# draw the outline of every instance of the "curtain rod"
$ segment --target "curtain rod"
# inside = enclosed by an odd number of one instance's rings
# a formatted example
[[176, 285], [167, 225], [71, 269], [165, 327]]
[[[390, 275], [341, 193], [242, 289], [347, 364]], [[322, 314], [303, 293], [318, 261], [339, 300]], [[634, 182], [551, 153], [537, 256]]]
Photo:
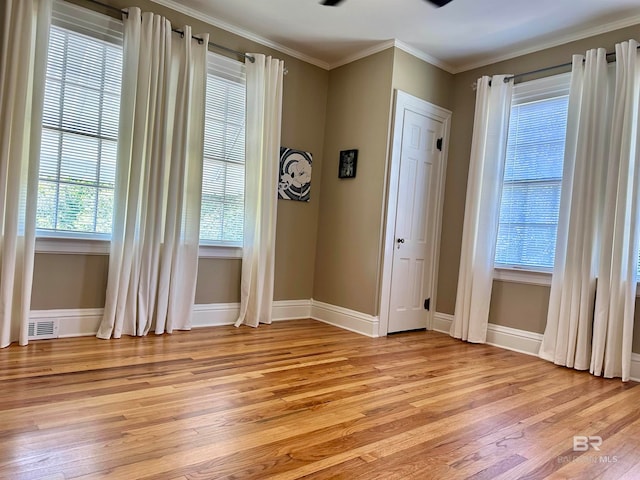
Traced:
[[[512, 80], [514, 81], [526, 76], [544, 72], [557, 69], [569, 67], [573, 65], [573, 62], [568, 62], [566, 63], [560, 64], [546, 67], [509, 76], [505, 77], [503, 81], [507, 83]], [[609, 60], [610, 57], [615, 57], [616, 53], [614, 52], [608, 52], [606, 55], [608, 63], [615, 60]], [[476, 91], [477, 85], [476, 81], [472, 85], [472, 89]], [[636, 48], [640, 49], [640, 45]], [[491, 80], [488, 84], [491, 85]]]
[[[511, 80], [516, 80], [522, 77], [534, 74], [548, 71], [572, 66], [573, 62], [569, 62], [561, 64], [555, 65], [521, 73], [510, 76], [504, 78], [504, 82], [507, 83]], [[612, 62], [615, 60], [616, 52], [607, 52], [606, 57], [608, 62]], [[640, 45], [636, 48], [640, 49]], [[611, 59], [610, 57], [615, 57]]]
[[[253, 63], [255, 62], [255, 58], [247, 53], [241, 52], [219, 44], [209, 41], [207, 46], [214, 48], [226, 51], [237, 55]], [[128, 15], [128, 11], [113, 6], [102, 2], [98, 0], [85, 0], [89, 2], [96, 4], [112, 11], [117, 12], [121, 14]], [[184, 35], [184, 33], [181, 29], [172, 28], [172, 31], [181, 35]], [[201, 42], [203, 41], [200, 37], [192, 36], [192, 38]]]

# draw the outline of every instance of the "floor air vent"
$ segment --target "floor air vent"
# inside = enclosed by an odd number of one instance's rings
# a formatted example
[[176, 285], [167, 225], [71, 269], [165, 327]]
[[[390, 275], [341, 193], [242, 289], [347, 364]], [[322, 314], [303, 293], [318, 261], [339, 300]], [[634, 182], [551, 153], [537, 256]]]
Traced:
[[29, 322], [28, 329], [28, 340], [51, 339], [58, 338], [58, 320], [46, 319], [48, 320], [41, 320]]

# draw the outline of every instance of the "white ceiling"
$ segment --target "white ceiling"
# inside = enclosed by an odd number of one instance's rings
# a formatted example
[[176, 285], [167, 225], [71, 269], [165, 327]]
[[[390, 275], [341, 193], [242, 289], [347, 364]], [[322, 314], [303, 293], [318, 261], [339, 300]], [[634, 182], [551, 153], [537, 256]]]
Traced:
[[327, 69], [332, 68], [380, 49], [394, 42], [402, 48], [453, 73], [459, 72], [529, 52], [622, 27], [640, 23], [640, 0], [453, 0], [450, 4], [438, 9], [423, 0], [346, 0], [338, 7], [319, 6], [319, 0], [180, 0], [153, 0], [159, 3], [283, 51]]

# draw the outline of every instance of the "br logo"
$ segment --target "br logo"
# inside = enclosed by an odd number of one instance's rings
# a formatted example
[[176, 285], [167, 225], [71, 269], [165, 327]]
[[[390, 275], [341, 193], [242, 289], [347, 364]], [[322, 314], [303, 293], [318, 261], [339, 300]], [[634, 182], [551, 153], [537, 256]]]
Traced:
[[602, 437], [598, 436], [583, 436], [579, 435], [573, 437], [573, 452], [586, 452], [591, 448], [596, 451], [600, 451], [600, 447], [603, 442]]

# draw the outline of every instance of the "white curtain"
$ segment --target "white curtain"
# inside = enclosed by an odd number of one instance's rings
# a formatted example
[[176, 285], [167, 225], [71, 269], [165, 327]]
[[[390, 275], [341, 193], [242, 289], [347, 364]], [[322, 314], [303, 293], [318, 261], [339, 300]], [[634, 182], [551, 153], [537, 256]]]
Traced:
[[5, 347], [15, 340], [24, 346], [28, 340], [28, 319], [31, 297], [35, 241], [35, 225], [42, 118], [48, 38], [51, 15], [51, 0], [4, 0], [2, 8], [3, 21], [0, 66], [0, 238], [0, 347]]
[[607, 377], [622, 377], [623, 381], [629, 380], [636, 292], [636, 272], [640, 223], [637, 197], [640, 186], [639, 153], [640, 62], [638, 62], [637, 42], [633, 40], [616, 45], [615, 80], [608, 73], [605, 49], [590, 50], [585, 57], [574, 55], [570, 98], [564, 173], [555, 264], [547, 323], [539, 356], [555, 363]]
[[597, 252], [602, 213], [602, 196], [606, 173], [605, 162], [608, 134], [608, 86], [606, 52], [603, 48], [589, 51], [586, 56], [574, 55], [570, 90], [562, 189], [554, 266], [546, 328], [539, 353], [540, 357], [558, 364], [582, 370], [588, 369], [590, 362], [592, 323], [598, 259]]
[[476, 104], [466, 199], [458, 283], [454, 319], [450, 332], [451, 336], [475, 343], [484, 343], [486, 339], [493, 276], [497, 231], [499, 223], [499, 212], [512, 93], [512, 81], [504, 82], [506, 75], [496, 75], [491, 78], [484, 76], [477, 81]]
[[640, 159], [638, 147], [640, 143], [638, 124], [640, 100], [640, 66], [637, 41], [633, 40], [616, 45], [616, 72], [609, 152], [606, 161], [608, 166], [606, 192], [603, 204], [606, 214], [603, 218], [601, 248], [594, 316], [592, 352], [590, 370], [595, 375], [609, 377], [621, 377], [624, 382], [629, 379], [630, 372], [636, 291], [636, 267], [638, 259], [638, 230], [640, 223], [638, 216], [638, 193], [640, 189]]
[[255, 58], [255, 62], [247, 62], [246, 67], [247, 105], [245, 199], [245, 221], [241, 289], [241, 304], [239, 317], [235, 325], [244, 324], [255, 327], [260, 323], [271, 323], [274, 282], [275, 237], [277, 212], [277, 193], [281, 128], [282, 95], [284, 62], [259, 54], [250, 54]]
[[141, 14], [139, 8], [130, 8], [125, 21], [123, 79], [113, 231], [104, 317], [98, 333], [99, 338], [119, 338], [122, 334], [145, 335], [153, 328], [156, 334], [190, 328], [197, 272], [205, 105], [207, 36], [203, 36], [200, 42], [191, 38], [191, 27], [185, 27], [183, 36], [171, 32], [171, 24], [166, 18], [150, 13]]

